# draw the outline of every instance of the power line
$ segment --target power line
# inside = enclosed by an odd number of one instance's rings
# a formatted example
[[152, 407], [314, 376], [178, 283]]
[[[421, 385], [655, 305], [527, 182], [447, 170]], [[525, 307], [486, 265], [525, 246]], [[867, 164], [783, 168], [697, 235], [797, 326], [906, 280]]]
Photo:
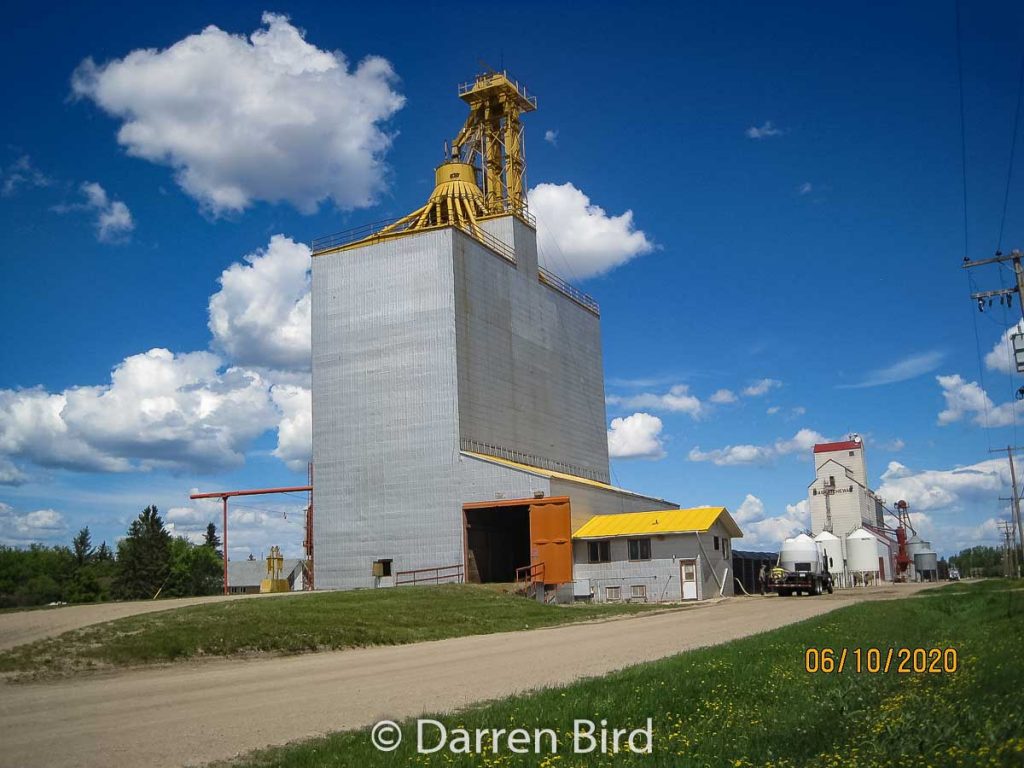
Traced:
[[[960, 131], [963, 233], [964, 241], [964, 259], [968, 261], [970, 252], [969, 243], [968, 198], [965, 106], [963, 80], [963, 62], [961, 38], [960, 9], [960, 1], [955, 1], [955, 54], [957, 69]], [[980, 334], [978, 328], [977, 314], [971, 311], [974, 334], [980, 386], [985, 392], [984, 367], [981, 352]], [[991, 436], [988, 429], [990, 418], [987, 398], [983, 398], [986, 428], [985, 433], [989, 451], [992, 447]], [[974, 294], [974, 281], [969, 272], [965, 269], [969, 293]]]
[[965, 119], [965, 109], [963, 79], [963, 64], [960, 22], [960, 1], [956, 0], [955, 5], [955, 25], [956, 57], [958, 77], [959, 110], [960, 116], [961, 148], [962, 194], [964, 229], [964, 251], [965, 257], [970, 254], [969, 241], [968, 218], [968, 200], [966, 140]]
[[1010, 192], [1019, 124], [1021, 103], [1024, 90], [1024, 55], [1022, 55], [1018, 81], [1017, 99], [1013, 122], [1009, 160], [1002, 212], [997, 245], [997, 252], [1002, 250], [1003, 238]]

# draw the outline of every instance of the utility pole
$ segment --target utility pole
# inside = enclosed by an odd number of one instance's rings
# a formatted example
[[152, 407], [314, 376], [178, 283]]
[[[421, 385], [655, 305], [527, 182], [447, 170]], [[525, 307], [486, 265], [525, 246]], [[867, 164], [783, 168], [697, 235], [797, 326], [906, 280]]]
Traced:
[[[1022, 535], [1022, 530], [1021, 511], [1020, 504], [1021, 500], [1016, 479], [1013, 451], [1021, 448], [1008, 446], [1005, 448], [1008, 457], [1011, 476], [1012, 493], [1011, 498], [1006, 500], [1012, 501], [1010, 525], [1015, 528], [1015, 541], [1019, 541], [1024, 542], [1024, 535]], [[991, 449], [990, 453], [1000, 452], [1004, 449]], [[1016, 550], [1014, 547], [1014, 557], [1016, 557]]]
[[[1007, 255], [998, 250], [992, 258], [971, 261], [968, 257], [964, 257], [963, 268], [967, 269], [985, 265], [1011, 262], [1015, 279], [1015, 287], [971, 293], [971, 298], [977, 301], [979, 311], [984, 311], [986, 304], [991, 307], [993, 298], [998, 296], [1001, 304], [1011, 307], [1014, 294], [1016, 294], [1022, 318], [1024, 324], [1024, 266], [1022, 262], [1024, 255], [1020, 249], [1014, 249]], [[1012, 448], [1008, 446], [1006, 449], [1010, 465], [1012, 488], [1012, 524], [1015, 528], [1015, 539], [1024, 542], [1024, 532], [1022, 528], [1020, 505], [1020, 496], [1016, 479]], [[1018, 331], [1009, 335], [1015, 367], [1018, 373], [1024, 373], [1024, 334]], [[1024, 401], [1024, 386], [1018, 390], [1017, 398]]]
[[1009, 578], [1017, 578], [1019, 574], [1016, 559], [1016, 532], [1013, 524], [1009, 521], [999, 521], [997, 525], [1003, 535], [1004, 549], [1004, 575]]
[[[978, 302], [979, 311], [983, 311], [987, 299], [990, 307], [992, 298], [1000, 296], [1000, 303], [1008, 302], [1012, 303], [1012, 294], [1017, 294], [1018, 298], [1024, 297], [1024, 266], [1022, 266], [1022, 259], [1024, 255], [1021, 250], [1015, 249], [1005, 256], [1001, 251], [997, 251], [994, 257], [980, 260], [971, 260], [966, 256], [962, 265], [964, 269], [998, 263], [1012, 262], [1016, 285], [1013, 287], [972, 293], [970, 297]], [[1020, 308], [1024, 320], [1024, 306], [1018, 301]]]
[[[1014, 287], [971, 293], [971, 299], [977, 301], [979, 311], [984, 312], [986, 305], [991, 307], [993, 299], [998, 296], [1000, 305], [1012, 306], [1014, 293], [1017, 297], [1022, 321], [1024, 321], [1024, 266], [1022, 262], [1024, 255], [1020, 249], [1014, 249], [1008, 256], [999, 251], [991, 258], [971, 261], [968, 257], [964, 257], [963, 268], [967, 269], [987, 265], [1011, 262], [1015, 279]], [[1024, 373], [1024, 333], [1016, 332], [1010, 335], [1010, 340], [1015, 367], [1018, 373]], [[1024, 386], [1018, 393], [1018, 399], [1024, 399]]]

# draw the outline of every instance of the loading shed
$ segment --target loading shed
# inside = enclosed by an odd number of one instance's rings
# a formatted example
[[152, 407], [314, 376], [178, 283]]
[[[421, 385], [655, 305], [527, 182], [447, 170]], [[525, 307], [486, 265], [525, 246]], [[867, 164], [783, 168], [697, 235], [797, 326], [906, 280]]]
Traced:
[[731, 575], [732, 539], [742, 537], [742, 532], [725, 507], [702, 508], [596, 515], [573, 534], [575, 594], [601, 602], [629, 601], [646, 602], [670, 602], [682, 600], [700, 600], [734, 593]]

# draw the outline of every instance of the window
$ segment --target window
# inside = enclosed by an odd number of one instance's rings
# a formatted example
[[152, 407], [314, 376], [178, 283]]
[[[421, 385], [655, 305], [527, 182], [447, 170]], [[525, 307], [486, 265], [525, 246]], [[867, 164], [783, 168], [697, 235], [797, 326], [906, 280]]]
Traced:
[[592, 541], [588, 543], [588, 558], [590, 563], [610, 562], [610, 541]]
[[609, 586], [605, 588], [605, 597], [607, 601], [612, 602], [621, 601], [621, 586]]
[[849, 456], [852, 457], [854, 456], [854, 451], [849, 451]]
[[647, 597], [647, 589], [646, 585], [631, 585], [631, 599], [638, 600], [642, 600], [646, 601]]
[[730, 551], [731, 547], [729, 538], [722, 538], [723, 545], [723, 558], [727, 560], [730, 556]]
[[651, 559], [651, 541], [648, 537], [641, 539], [629, 539], [628, 544], [629, 560], [634, 561]]
[[719, 538], [718, 536], [714, 536], [714, 547], [715, 551], [718, 551], [720, 547], [719, 546]]

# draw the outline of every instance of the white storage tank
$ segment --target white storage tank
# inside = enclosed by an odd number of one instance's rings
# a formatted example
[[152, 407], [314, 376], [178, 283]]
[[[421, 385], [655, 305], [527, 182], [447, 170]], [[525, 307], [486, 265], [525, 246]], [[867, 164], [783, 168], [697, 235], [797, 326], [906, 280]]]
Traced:
[[818, 547], [814, 540], [806, 534], [801, 534], [796, 537], [784, 540], [780, 554], [781, 567], [787, 571], [817, 570], [820, 560]]
[[878, 572], [878, 558], [877, 541], [874, 535], [862, 528], [858, 528], [847, 536], [847, 564], [848, 570], [855, 573]]
[[829, 572], [834, 575], [838, 575], [842, 573], [843, 569], [843, 563], [842, 542], [838, 537], [827, 531], [823, 531], [813, 538], [818, 545], [827, 565]]
[[915, 534], [907, 540], [906, 546], [906, 550], [909, 557], [913, 561], [916, 554], [926, 548], [925, 543], [917, 534]]
[[918, 573], [925, 579], [933, 579], [937, 570], [937, 554], [929, 548], [929, 549], [919, 551], [915, 554], [914, 559], [915, 567]]

